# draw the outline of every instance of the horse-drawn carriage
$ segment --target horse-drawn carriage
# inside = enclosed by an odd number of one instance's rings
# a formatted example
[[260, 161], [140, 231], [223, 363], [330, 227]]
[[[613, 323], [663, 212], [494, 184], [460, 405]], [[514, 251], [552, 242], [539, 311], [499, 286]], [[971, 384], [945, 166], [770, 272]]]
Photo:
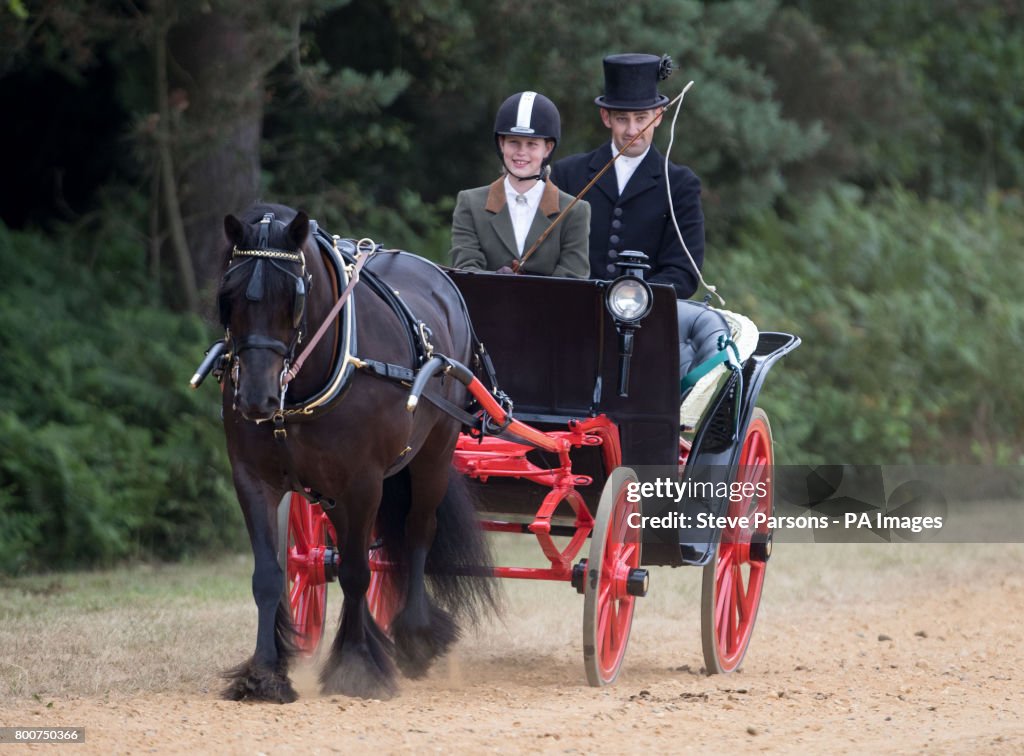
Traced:
[[[775, 333], [746, 334], [750, 347], [737, 349], [736, 319], [723, 322], [704, 304], [679, 310], [672, 289], [644, 282], [642, 257], [623, 256], [622, 275], [612, 281], [574, 280], [445, 271], [410, 255], [332, 238], [313, 226], [310, 244], [297, 220], [287, 226], [265, 215], [260, 223], [227, 228], [236, 246], [220, 296], [228, 337], [199, 372], [222, 363], [229, 451], [257, 562], [253, 585], [265, 634], [264, 607], [276, 607], [276, 642], [258, 635], [257, 653], [226, 693], [231, 697], [282, 698], [261, 689], [254, 668], [261, 665], [286, 676], [289, 647], [279, 614], [289, 605], [300, 650], [313, 652], [325, 633], [327, 585], [336, 578], [365, 590], [365, 604], [348, 587], [339, 635], [385, 668], [375, 644], [394, 642], [403, 671], [419, 675], [455, 636], [428, 642], [441, 626], [432, 607], [414, 631], [424, 575], [485, 583], [488, 576], [562, 581], [584, 596], [583, 653], [588, 682], [600, 686], [614, 681], [623, 660], [636, 602], [648, 592], [650, 565], [703, 567], [702, 634], [708, 672], [728, 672], [740, 665], [750, 639], [771, 547], [770, 519], [752, 527], [733, 518], [724, 528], [713, 517], [772, 513], [772, 441], [770, 425], [755, 402], [770, 366], [800, 343], [794, 335]], [[383, 386], [404, 398], [401, 413], [437, 416], [430, 427], [403, 429], [410, 442], [381, 470], [380, 509], [356, 523], [353, 506], [340, 507], [345, 492], [323, 490], [333, 479], [317, 470], [332, 461], [303, 462], [302, 434], [343, 406], [361, 404], [352, 376], [368, 387]], [[425, 556], [409, 546], [417, 539], [417, 515], [416, 492], [432, 483], [407, 458], [420, 454], [436, 465], [447, 458], [474, 495], [479, 530], [533, 535], [549, 565], [545, 567], [498, 566]], [[686, 495], [668, 503], [642, 500], [642, 483], [656, 475], [714, 483], [750, 482], [743, 494]], [[297, 348], [292, 331], [310, 330], [326, 317], [321, 363], [300, 393], [293, 394]], [[370, 318], [405, 309], [399, 349], [367, 357]], [[442, 324], [417, 312], [415, 288], [446, 312], [449, 325], [469, 312], [470, 350], [442, 337]], [[322, 454], [332, 434], [365, 434], [368, 421], [388, 425], [390, 416], [363, 414], [308, 439]], [[375, 696], [392, 688], [329, 671], [320, 677], [326, 689]], [[267, 578], [267, 533], [275, 532], [287, 599], [278, 603], [266, 596], [281, 583]], [[278, 376], [279, 394], [238, 399], [246, 379], [261, 372]], [[245, 497], [261, 478], [266, 502], [279, 502], [277, 528]], [[255, 291], [260, 260], [286, 274], [286, 287]], [[277, 307], [288, 317], [261, 321], [253, 314], [292, 289], [295, 293]], [[285, 268], [279, 255], [304, 246], [300, 270]], [[327, 311], [348, 288], [353, 296], [336, 317]], [[455, 429], [433, 455], [431, 442], [439, 428]], [[269, 363], [240, 366], [239, 355], [249, 350]], [[437, 508], [436, 539], [454, 525]], [[359, 472], [374, 473], [366, 461], [336, 478], [347, 482]], [[390, 496], [407, 499], [398, 515], [388, 512]], [[365, 679], [370, 663], [361, 662], [354, 676]], [[318, 286], [324, 291], [319, 306], [311, 299]], [[349, 286], [361, 267], [363, 286]], [[337, 639], [333, 662], [344, 663]], [[274, 475], [284, 482], [275, 492]]]

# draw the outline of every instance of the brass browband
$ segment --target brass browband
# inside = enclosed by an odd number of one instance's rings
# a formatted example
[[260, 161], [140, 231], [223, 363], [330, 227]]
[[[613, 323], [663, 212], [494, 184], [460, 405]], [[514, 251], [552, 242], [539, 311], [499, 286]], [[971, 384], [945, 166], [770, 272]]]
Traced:
[[266, 249], [248, 250], [240, 250], [236, 247], [233, 247], [232, 257], [238, 256], [257, 257], [281, 259], [296, 263], [304, 263], [304, 259], [301, 252], [290, 252], [282, 250], [270, 250]]

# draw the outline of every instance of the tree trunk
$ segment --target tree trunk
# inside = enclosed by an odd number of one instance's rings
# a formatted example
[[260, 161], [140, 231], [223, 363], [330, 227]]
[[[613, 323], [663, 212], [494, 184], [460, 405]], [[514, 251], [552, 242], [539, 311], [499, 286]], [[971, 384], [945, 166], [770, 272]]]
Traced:
[[[156, 34], [155, 47], [156, 84], [159, 116], [156, 136], [159, 159], [156, 170], [159, 181], [154, 181], [154, 207], [158, 197], [163, 197], [170, 239], [177, 267], [179, 284], [186, 309], [195, 312], [200, 312], [199, 297], [195, 274], [184, 226], [175, 178], [175, 171], [171, 145], [171, 118], [167, 82], [167, 45], [165, 27], [161, 24]], [[151, 238], [158, 251], [160, 245], [155, 233]]]
[[182, 84], [175, 97], [182, 112], [182, 131], [176, 152], [182, 213], [197, 286], [209, 294], [215, 286], [221, 251], [225, 244], [222, 219], [226, 213], [236, 213], [256, 200], [259, 190], [260, 162], [259, 153], [263, 107], [263, 71], [254, 34], [238, 18], [211, 11], [173, 29], [170, 36], [171, 72]]

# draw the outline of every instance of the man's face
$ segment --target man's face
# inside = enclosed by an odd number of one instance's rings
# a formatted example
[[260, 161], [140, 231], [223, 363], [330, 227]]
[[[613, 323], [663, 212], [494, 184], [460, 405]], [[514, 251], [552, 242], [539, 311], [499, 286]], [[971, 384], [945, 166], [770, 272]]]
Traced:
[[601, 117], [605, 126], [611, 130], [613, 142], [617, 151], [622, 151], [625, 145], [653, 121], [652, 125], [623, 153], [627, 156], [634, 157], [641, 155], [649, 147], [653, 140], [654, 131], [661, 122], [663, 110], [625, 111], [612, 111], [600, 108]]

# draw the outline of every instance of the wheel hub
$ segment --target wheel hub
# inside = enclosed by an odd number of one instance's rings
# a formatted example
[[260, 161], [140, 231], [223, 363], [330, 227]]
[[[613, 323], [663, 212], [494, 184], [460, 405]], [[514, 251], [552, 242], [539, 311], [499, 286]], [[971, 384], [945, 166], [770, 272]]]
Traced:
[[773, 541], [772, 534], [768, 533], [763, 539], [757, 538], [750, 543], [749, 553], [750, 561], [765, 563], [769, 560], [772, 551]]

